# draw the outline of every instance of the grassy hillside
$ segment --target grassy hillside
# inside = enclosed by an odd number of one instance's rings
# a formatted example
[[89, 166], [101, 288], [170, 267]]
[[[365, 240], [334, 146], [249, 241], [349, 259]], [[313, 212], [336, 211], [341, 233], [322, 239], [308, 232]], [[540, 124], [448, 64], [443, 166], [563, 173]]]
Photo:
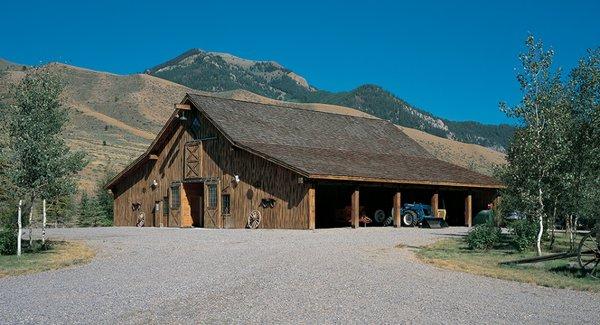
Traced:
[[[64, 103], [71, 111], [71, 120], [64, 133], [70, 147], [77, 150], [85, 150], [89, 155], [90, 164], [82, 173], [81, 185], [89, 190], [106, 167], [120, 169], [142, 153], [171, 114], [174, 103], [179, 102], [187, 92], [199, 92], [172, 82], [144, 74], [122, 76], [88, 70], [61, 64], [50, 64], [44, 67], [60, 76], [65, 86], [63, 97]], [[502, 163], [504, 158], [501, 153], [476, 145], [469, 145], [407, 128], [402, 129], [438, 158], [485, 173], [489, 173], [493, 164]], [[215, 92], [215, 96], [277, 104], [283, 104], [303, 109], [311, 109], [341, 114], [375, 117], [362, 111], [337, 105], [316, 103], [297, 103], [283, 102], [242, 90]], [[0, 96], [5, 96], [9, 85], [21, 79], [25, 73], [20, 65], [14, 65], [0, 73]]]

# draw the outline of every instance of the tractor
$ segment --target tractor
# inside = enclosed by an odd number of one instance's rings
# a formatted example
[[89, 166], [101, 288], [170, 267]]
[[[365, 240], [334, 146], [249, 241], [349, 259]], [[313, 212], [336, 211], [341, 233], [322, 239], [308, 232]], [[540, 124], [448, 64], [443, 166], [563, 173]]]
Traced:
[[401, 220], [403, 226], [419, 226], [431, 228], [436, 227], [434, 228], [448, 227], [448, 225], [444, 219], [432, 215], [432, 209], [430, 205], [423, 204], [419, 203], [407, 203], [402, 206], [401, 212]]

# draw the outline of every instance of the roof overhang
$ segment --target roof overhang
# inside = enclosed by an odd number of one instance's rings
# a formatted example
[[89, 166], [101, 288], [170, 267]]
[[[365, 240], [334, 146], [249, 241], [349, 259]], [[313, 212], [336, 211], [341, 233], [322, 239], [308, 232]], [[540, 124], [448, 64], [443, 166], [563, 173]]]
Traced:
[[357, 176], [335, 175], [309, 174], [308, 178], [315, 180], [326, 180], [359, 182], [380, 183], [404, 185], [418, 185], [439, 186], [446, 187], [467, 188], [490, 189], [502, 189], [507, 187], [505, 185], [497, 184], [483, 184], [469, 183], [449, 182], [439, 181], [417, 180], [388, 179], [384, 178], [363, 177]]

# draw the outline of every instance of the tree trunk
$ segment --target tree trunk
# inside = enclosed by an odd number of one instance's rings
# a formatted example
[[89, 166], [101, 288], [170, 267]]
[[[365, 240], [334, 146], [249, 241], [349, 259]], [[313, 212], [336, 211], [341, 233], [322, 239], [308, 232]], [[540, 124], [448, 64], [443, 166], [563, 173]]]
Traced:
[[17, 246], [17, 256], [21, 256], [21, 252], [22, 248], [21, 249], [22, 233], [22, 200], [19, 200], [18, 211], [18, 217], [17, 221], [18, 227]]
[[30, 250], [33, 246], [33, 236], [32, 238], [33, 229], [32, 225], [33, 221], [34, 200], [33, 196], [31, 199], [29, 218], [28, 231], [29, 229], [29, 238]]
[[539, 204], [538, 218], [539, 224], [539, 229], [536, 240], [537, 253], [539, 257], [540, 256], [542, 255], [541, 243], [544, 227], [543, 221], [544, 221], [543, 215], [544, 211], [543, 194], [542, 190], [543, 189], [539, 188], [538, 198]]

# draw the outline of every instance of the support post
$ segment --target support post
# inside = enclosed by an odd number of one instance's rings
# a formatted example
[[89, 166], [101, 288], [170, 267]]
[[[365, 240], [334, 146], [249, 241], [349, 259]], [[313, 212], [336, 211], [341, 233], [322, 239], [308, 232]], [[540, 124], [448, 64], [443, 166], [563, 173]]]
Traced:
[[315, 188], [313, 184], [310, 184], [308, 191], [308, 227], [310, 230], [314, 230], [316, 226], [315, 205]]
[[394, 227], [400, 227], [401, 225], [401, 192], [397, 191], [394, 196], [393, 205], [393, 217]]
[[357, 187], [352, 194], [351, 199], [351, 224], [353, 228], [359, 228], [360, 206], [359, 201], [359, 191], [358, 187]]
[[43, 208], [42, 227], [42, 245], [45, 245], [45, 241], [46, 223], [46, 201], [47, 200], [43, 199]]
[[17, 221], [18, 225], [17, 251], [17, 255], [20, 256], [21, 254], [22, 248], [21, 250], [22, 232], [22, 200], [19, 200], [18, 211], [18, 217]]
[[472, 196], [471, 194], [467, 194], [467, 195], [465, 198], [465, 226], [470, 227], [472, 226]]
[[436, 191], [432, 196], [431, 199], [431, 204], [433, 217], [437, 217], [438, 213], [438, 209], [439, 195]]

